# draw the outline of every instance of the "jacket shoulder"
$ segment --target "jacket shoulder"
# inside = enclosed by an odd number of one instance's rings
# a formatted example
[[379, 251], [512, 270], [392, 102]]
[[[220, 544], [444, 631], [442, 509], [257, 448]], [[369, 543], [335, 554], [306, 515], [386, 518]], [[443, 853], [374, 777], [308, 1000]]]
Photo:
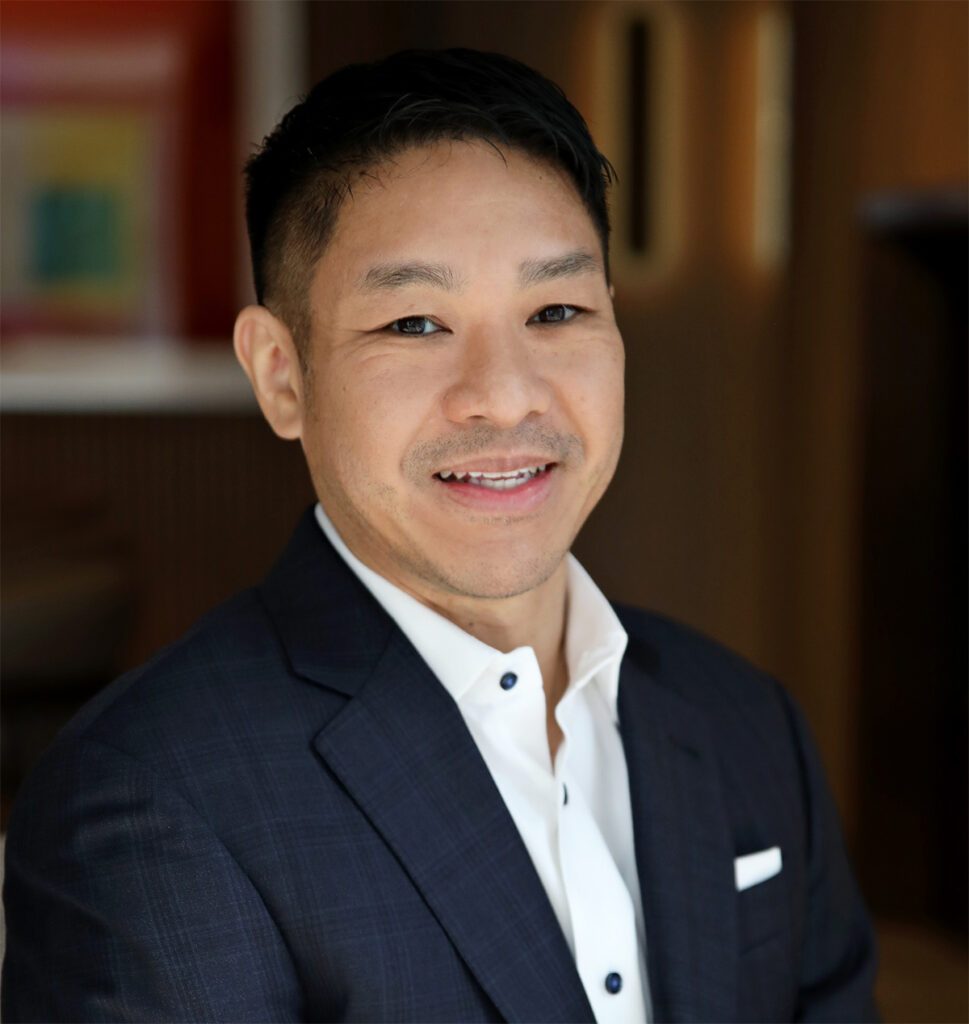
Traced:
[[774, 678], [729, 648], [694, 629], [661, 614], [628, 606], [616, 605], [616, 611], [629, 637], [627, 655], [656, 682], [690, 702], [705, 704], [712, 700], [721, 700], [727, 693], [735, 701], [743, 703], [776, 702], [781, 687]]
[[139, 715], [165, 716], [177, 712], [183, 713], [231, 678], [243, 686], [253, 678], [253, 669], [270, 658], [277, 662], [282, 656], [276, 635], [258, 599], [257, 591], [253, 588], [238, 594], [206, 614], [180, 637], [160, 650], [143, 664], [121, 675], [84, 706], [62, 733], [63, 738], [87, 736], [97, 740], [100, 733], [117, 736], [113, 731], [124, 717], [137, 705]]
[[142, 665], [118, 678], [83, 707], [34, 765], [18, 795], [16, 805], [36, 803], [35, 789], [61, 784], [68, 775], [91, 786], [102, 768], [100, 751], [105, 751], [105, 771], [114, 772], [112, 756], [126, 758], [181, 792], [190, 802], [201, 804], [209, 793], [220, 792], [251, 774], [255, 749], [274, 754], [277, 748], [308, 748], [311, 737], [334, 710], [320, 705], [326, 700], [320, 688], [309, 686], [292, 671], [282, 645], [255, 588], [240, 593], [204, 616], [186, 633]]
[[617, 612], [628, 634], [627, 657], [636, 670], [627, 676], [634, 687], [645, 678], [665, 694], [684, 720], [705, 728], [729, 776], [745, 775], [750, 786], [765, 773], [787, 781], [789, 796], [800, 802], [805, 798], [805, 751], [813, 748], [810, 732], [792, 696], [777, 680], [725, 646], [689, 627], [661, 615], [630, 608], [618, 608]]

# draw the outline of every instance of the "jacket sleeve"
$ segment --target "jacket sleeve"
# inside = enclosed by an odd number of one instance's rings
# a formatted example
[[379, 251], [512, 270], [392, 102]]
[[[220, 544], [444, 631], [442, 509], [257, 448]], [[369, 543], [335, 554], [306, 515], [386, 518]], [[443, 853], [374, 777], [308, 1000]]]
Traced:
[[880, 1020], [872, 995], [877, 967], [876, 943], [872, 925], [846, 855], [837, 812], [826, 781], [819, 756], [804, 717], [786, 692], [778, 686], [792, 725], [801, 765], [809, 833], [807, 901], [796, 1020], [810, 1022], [863, 1022]]
[[61, 741], [42, 761], [18, 797], [9, 825], [4, 888], [7, 934], [2, 986], [4, 1021], [106, 1021], [295, 1020], [300, 1018], [300, 994], [293, 964], [261, 898], [239, 866], [186, 799], [129, 756], [104, 745], [84, 740]]

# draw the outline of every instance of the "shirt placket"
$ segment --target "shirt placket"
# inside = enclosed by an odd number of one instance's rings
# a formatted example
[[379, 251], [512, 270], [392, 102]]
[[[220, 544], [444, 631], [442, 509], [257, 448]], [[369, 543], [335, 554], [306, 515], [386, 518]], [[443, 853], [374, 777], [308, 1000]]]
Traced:
[[589, 685], [587, 678], [563, 699], [559, 718], [564, 737], [555, 762], [556, 784], [561, 796], [557, 810], [558, 858], [574, 936], [573, 949], [577, 969], [598, 1023], [617, 1022], [642, 1024], [647, 1017], [640, 975], [638, 932], [635, 911], [628, 889], [586, 800], [581, 783], [570, 778], [570, 753], [575, 741], [570, 739], [570, 718], [581, 711], [576, 705], [583, 687]]
[[[557, 785], [551, 766], [545, 728], [545, 701], [540, 670], [532, 649], [520, 649], [493, 661], [469, 694], [474, 707], [470, 710], [485, 741], [480, 748], [501, 795], [526, 845], [569, 946], [573, 949], [573, 931], [558, 853]], [[509, 674], [517, 678], [510, 686], [507, 681]]]

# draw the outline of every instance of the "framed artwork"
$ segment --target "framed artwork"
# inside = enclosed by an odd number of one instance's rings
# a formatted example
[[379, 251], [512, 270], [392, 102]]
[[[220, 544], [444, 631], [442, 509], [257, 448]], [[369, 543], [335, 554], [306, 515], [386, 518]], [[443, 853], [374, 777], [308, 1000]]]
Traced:
[[161, 35], [117, 35], [66, 41], [48, 34], [5, 35], [0, 47], [3, 171], [0, 181], [0, 311], [4, 336], [45, 333], [165, 334], [178, 325], [180, 300], [174, 264], [178, 247], [177, 220], [171, 214], [178, 202], [177, 136], [179, 129], [178, 93], [183, 63], [175, 39]]

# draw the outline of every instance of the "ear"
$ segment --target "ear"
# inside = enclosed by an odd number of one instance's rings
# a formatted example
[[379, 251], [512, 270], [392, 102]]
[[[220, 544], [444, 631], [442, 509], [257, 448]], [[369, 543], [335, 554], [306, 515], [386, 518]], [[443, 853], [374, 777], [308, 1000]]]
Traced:
[[244, 308], [236, 318], [233, 337], [234, 350], [237, 358], [249, 378], [263, 415], [275, 433], [285, 439], [301, 438], [304, 416], [303, 381], [295, 344], [287, 327], [264, 307], [253, 305]]
[[615, 299], [615, 288], [614, 284], [610, 283], [609, 286], [609, 291], [610, 299], [614, 301]]

